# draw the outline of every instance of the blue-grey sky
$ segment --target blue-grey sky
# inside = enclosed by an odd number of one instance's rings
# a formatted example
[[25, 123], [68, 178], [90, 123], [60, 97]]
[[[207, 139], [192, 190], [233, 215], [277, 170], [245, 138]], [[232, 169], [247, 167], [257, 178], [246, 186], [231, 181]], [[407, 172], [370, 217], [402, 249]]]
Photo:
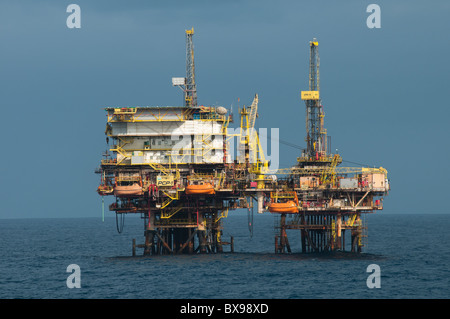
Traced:
[[[171, 76], [185, 76], [185, 30], [194, 27], [196, 75], [199, 104], [222, 105], [237, 111], [237, 99], [248, 105], [256, 92], [260, 95], [258, 127], [280, 128], [280, 139], [304, 147], [305, 125], [305, 107], [299, 92], [308, 88], [309, 41], [318, 38], [321, 66], [321, 95], [325, 109], [325, 125], [332, 138], [332, 149], [338, 149], [344, 160], [387, 168], [393, 189], [384, 201], [385, 213], [449, 213], [447, 196], [450, 154], [449, 143], [450, 134], [448, 97], [450, 66], [449, 16], [450, 8], [448, 1], [266, 1], [32, 1], [21, 0], [0, 2], [0, 106], [2, 111], [0, 168], [1, 172], [1, 195], [0, 218], [101, 216], [101, 198], [95, 193], [100, 178], [94, 172], [106, 147], [104, 132], [106, 120], [103, 108], [107, 106], [178, 105], [183, 103], [182, 91], [171, 86]], [[81, 7], [81, 29], [70, 29], [66, 27], [67, 5], [75, 3]], [[373, 2], [381, 7], [381, 29], [368, 29], [366, 7]], [[280, 163], [284, 168], [294, 164], [300, 150], [280, 144]]]

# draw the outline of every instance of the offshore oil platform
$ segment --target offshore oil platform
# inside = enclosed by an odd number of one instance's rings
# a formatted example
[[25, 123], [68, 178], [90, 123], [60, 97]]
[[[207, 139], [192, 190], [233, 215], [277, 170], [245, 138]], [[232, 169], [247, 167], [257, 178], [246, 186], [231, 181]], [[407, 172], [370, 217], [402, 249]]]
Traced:
[[[172, 85], [181, 88], [184, 93], [184, 106], [106, 107], [107, 122], [105, 132], [109, 148], [96, 171], [102, 177], [97, 192], [102, 196], [114, 196], [115, 200], [108, 208], [115, 213], [118, 227], [125, 214], [139, 214], [145, 225], [145, 243], [137, 245], [133, 239], [133, 256], [137, 248], [143, 248], [143, 255], [209, 253], [223, 252], [223, 245], [230, 245], [233, 252], [233, 238], [228, 242], [222, 240], [222, 222], [232, 210], [256, 206], [258, 213], [268, 212], [276, 216], [275, 253], [291, 252], [287, 230], [299, 230], [301, 234], [301, 249], [303, 253], [345, 250], [348, 245], [352, 252], [362, 252], [366, 227], [361, 215], [383, 209], [383, 196], [387, 195], [390, 188], [386, 170], [382, 168], [354, 167], [340, 167], [342, 160], [340, 155], [330, 153], [331, 146], [324, 124], [324, 111], [319, 92], [319, 64], [318, 43], [316, 39], [310, 42], [309, 90], [300, 92], [306, 107], [306, 145], [293, 168], [271, 169], [254, 126], [258, 113], [258, 94], [254, 96], [252, 103], [239, 109], [240, 127], [235, 129], [228, 128], [234, 118], [225, 107], [198, 105], [195, 75], [193, 38], [194, 28], [186, 31], [186, 77], [172, 78]], [[346, 246], [345, 239], [349, 234], [351, 239]]]

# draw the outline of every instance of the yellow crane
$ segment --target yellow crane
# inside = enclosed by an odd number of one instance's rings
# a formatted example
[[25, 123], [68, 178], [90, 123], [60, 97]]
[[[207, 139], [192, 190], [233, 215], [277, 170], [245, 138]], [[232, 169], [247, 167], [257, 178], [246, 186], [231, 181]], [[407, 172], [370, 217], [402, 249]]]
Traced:
[[[245, 151], [245, 162], [249, 164], [249, 171], [258, 175], [263, 174], [268, 171], [268, 161], [265, 160], [264, 151], [261, 146], [258, 134], [255, 129], [255, 124], [257, 116], [259, 98], [256, 93], [252, 103], [249, 107], [245, 107], [240, 111], [241, 117], [241, 122], [240, 143], [242, 144]], [[263, 176], [259, 176], [258, 179], [264, 180]]]

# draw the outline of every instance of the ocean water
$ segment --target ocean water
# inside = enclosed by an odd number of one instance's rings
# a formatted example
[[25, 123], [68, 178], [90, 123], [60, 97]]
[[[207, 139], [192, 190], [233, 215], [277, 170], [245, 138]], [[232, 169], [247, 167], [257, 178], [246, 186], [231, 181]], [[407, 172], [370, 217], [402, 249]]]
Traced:
[[[293, 253], [284, 255], [274, 254], [274, 218], [270, 214], [254, 215], [252, 233], [249, 229], [247, 213], [230, 213], [226, 219], [223, 240], [228, 240], [231, 235], [235, 238], [235, 253], [229, 253], [229, 247], [225, 246], [223, 254], [207, 255], [173, 255], [145, 257], [141, 256], [142, 250], [138, 248], [136, 257], [131, 257], [131, 246], [133, 237], [139, 243], [143, 243], [144, 223], [138, 216], [127, 216], [122, 234], [117, 233], [115, 217], [107, 217], [103, 223], [101, 218], [45, 219], [0, 219], [0, 298], [53, 299], [83, 299], [87, 298], [106, 299], [304, 299], [352, 299], [356, 298], [371, 299], [420, 299], [424, 298], [441, 299], [450, 297], [450, 215], [440, 214], [407, 215], [403, 214], [391, 215], [384, 212], [366, 216], [368, 231], [367, 245], [362, 254], [300, 255], [300, 233], [293, 231], [288, 232]], [[368, 277], [367, 266], [375, 263], [381, 268], [380, 288], [368, 289], [366, 282]], [[65, 283], [70, 273], [66, 271], [69, 264], [77, 264], [80, 268], [81, 288], [69, 289]]]

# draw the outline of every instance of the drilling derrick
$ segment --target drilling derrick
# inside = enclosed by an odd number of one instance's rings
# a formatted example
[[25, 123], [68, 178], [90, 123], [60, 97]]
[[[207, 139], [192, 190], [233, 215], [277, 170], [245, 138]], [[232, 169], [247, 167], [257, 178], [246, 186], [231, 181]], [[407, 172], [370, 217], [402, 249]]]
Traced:
[[331, 164], [334, 156], [330, 154], [329, 147], [331, 146], [327, 135], [327, 131], [324, 127], [324, 108], [320, 96], [320, 75], [319, 71], [320, 61], [318, 49], [318, 41], [314, 38], [310, 43], [309, 83], [309, 91], [301, 91], [301, 99], [305, 101], [306, 109], [306, 136], [305, 141], [307, 146], [302, 155], [298, 160], [300, 166], [304, 167], [310, 164], [322, 166], [327, 166]]
[[310, 157], [326, 156], [326, 134], [323, 127], [323, 108], [319, 96], [319, 65], [318, 42], [314, 40], [310, 42], [310, 60], [309, 83], [309, 91], [302, 93], [305, 98], [306, 110], [306, 139], [305, 139], [307, 146], [306, 154]]

